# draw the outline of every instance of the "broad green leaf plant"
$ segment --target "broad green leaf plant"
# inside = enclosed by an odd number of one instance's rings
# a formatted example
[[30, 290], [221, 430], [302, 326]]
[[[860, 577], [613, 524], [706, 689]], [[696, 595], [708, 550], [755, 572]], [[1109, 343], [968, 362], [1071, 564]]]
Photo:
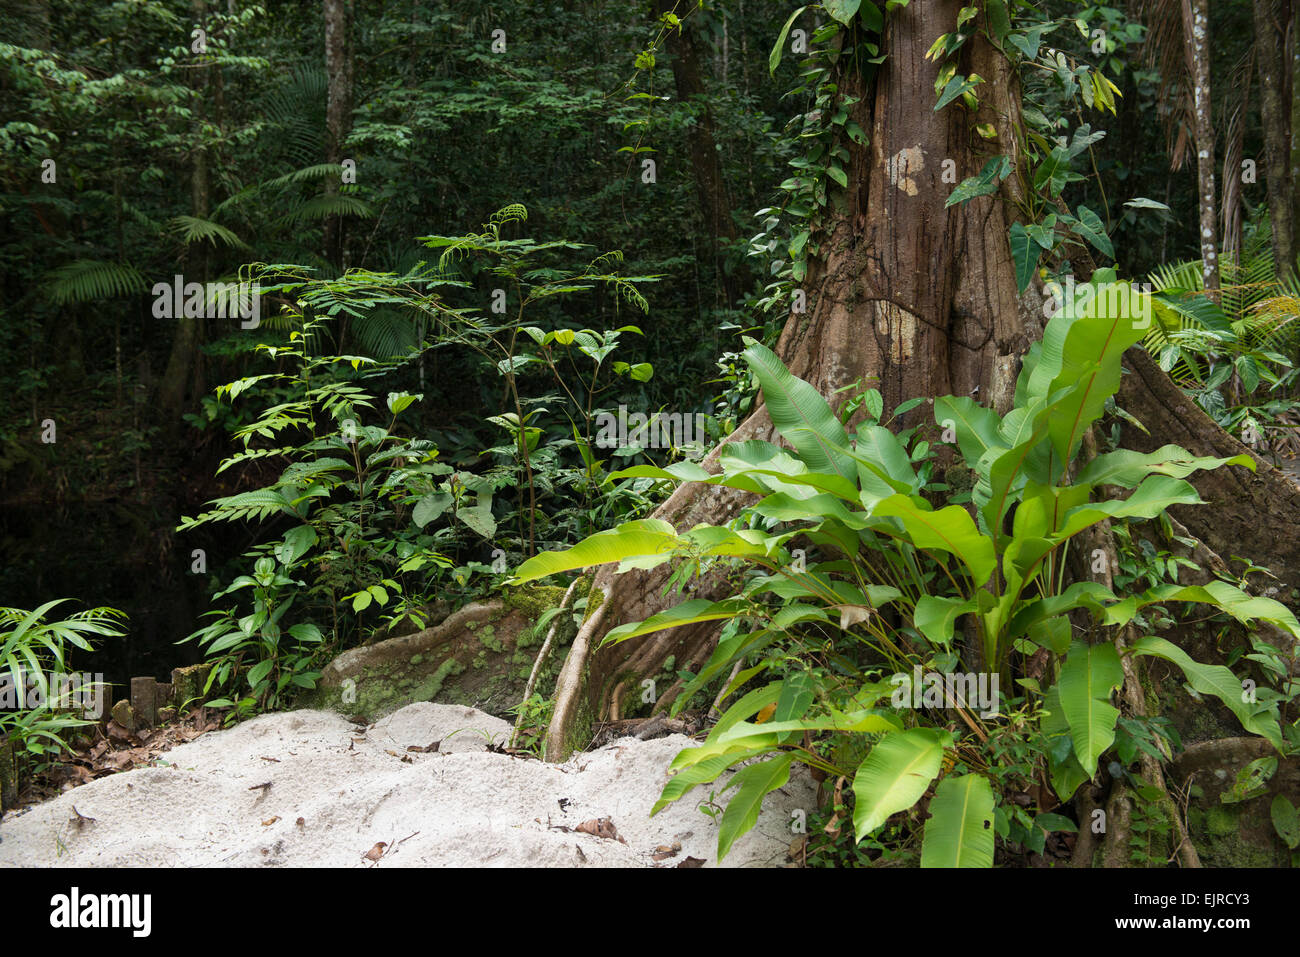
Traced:
[[[711, 682], [725, 680], [724, 698], [738, 695], [703, 742], [680, 753], [655, 811], [737, 766], [726, 787], [736, 791], [720, 821], [719, 857], [755, 822], [761, 796], [785, 783], [794, 760], [852, 783], [857, 841], [877, 835], [930, 798], [919, 854], [922, 866], [991, 866], [995, 833], [1014, 839], [1034, 829], [1024, 809], [1001, 806], [1001, 771], [991, 743], [1010, 728], [1034, 742], [1060, 801], [1067, 802], [1114, 744], [1120, 713], [1109, 699], [1125, 678], [1114, 630], [1146, 625], [1143, 608], [1195, 602], [1247, 624], [1264, 620], [1300, 638], [1300, 625], [1287, 607], [1220, 580], [1196, 588], [1164, 583], [1119, 596], [1100, 581], [1068, 581], [1065, 557], [1081, 533], [1104, 520], [1120, 525], [1159, 518], [1170, 506], [1201, 503], [1187, 476], [1198, 470], [1254, 466], [1251, 457], [1205, 458], [1171, 445], [1146, 454], [1120, 449], [1080, 462], [1080, 444], [1120, 385], [1122, 353], [1144, 335], [1123, 306], [1128, 296], [1098, 296], [1079, 309], [1067, 303], [1024, 359], [1011, 411], [1002, 416], [964, 396], [934, 400], [935, 446], [914, 428], [897, 435], [880, 422], [880, 395], [869, 391], [860, 406], [870, 414], [851, 430], [813, 386], [793, 376], [770, 350], [750, 339], [743, 357], [760, 382], [767, 411], [788, 448], [755, 439], [723, 446], [716, 476], [693, 463], [629, 468], [621, 475], [723, 486], [751, 493], [755, 500], [726, 527], [702, 525], [681, 533], [658, 519], [635, 520], [592, 536], [567, 551], [542, 553], [518, 567], [518, 582], [616, 561], [622, 570], [679, 562], [692, 575], [739, 565], [741, 587], [720, 602], [693, 597], [644, 621], [617, 626], [605, 639], [613, 643], [693, 622], [725, 621], [717, 649], [676, 700], [680, 703]], [[1179, 667], [1194, 690], [1222, 701], [1248, 731], [1283, 749], [1296, 746], [1297, 728], [1281, 726], [1276, 697], [1244, 704], [1241, 683], [1226, 666], [1198, 663], [1166, 638], [1145, 634], [1122, 653], [1163, 659]], [[996, 689], [991, 698], [971, 694], [977, 674]], [[939, 447], [947, 447], [958, 463], [939, 474]], [[1046, 654], [1048, 666], [1030, 678], [1024, 664]], [[967, 470], [969, 496], [947, 482]], [[1113, 271], [1098, 270], [1094, 282], [1115, 283]]]

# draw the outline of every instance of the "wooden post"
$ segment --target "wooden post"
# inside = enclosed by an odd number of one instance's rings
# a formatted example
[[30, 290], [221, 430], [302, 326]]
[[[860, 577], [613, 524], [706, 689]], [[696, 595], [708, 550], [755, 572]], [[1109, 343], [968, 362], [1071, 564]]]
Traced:
[[213, 663], [208, 662], [174, 669], [172, 670], [172, 705], [178, 709], [184, 708], [187, 704], [192, 707], [202, 703], [204, 696], [204, 687]]
[[108, 724], [112, 719], [111, 711], [114, 700], [114, 686], [110, 683], [105, 681], [100, 683], [98, 691], [100, 698], [101, 710], [96, 719], [101, 731], [106, 730]]
[[157, 724], [157, 694], [158, 690], [156, 679], [149, 677], [132, 677], [131, 682], [130, 700], [140, 726], [153, 729]]
[[18, 793], [16, 745], [14, 741], [6, 737], [0, 737], [0, 814], [9, 809], [17, 806]]

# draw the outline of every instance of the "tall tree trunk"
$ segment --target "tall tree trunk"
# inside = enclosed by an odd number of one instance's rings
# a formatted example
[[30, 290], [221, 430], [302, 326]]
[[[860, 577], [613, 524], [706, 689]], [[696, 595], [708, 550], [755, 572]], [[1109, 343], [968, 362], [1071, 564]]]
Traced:
[[[325, 179], [327, 196], [337, 196], [341, 181], [341, 163], [344, 158], [344, 145], [351, 126], [353, 75], [350, 36], [350, 3], [346, 0], [324, 0], [325, 54], [327, 77], [326, 161], [338, 170]], [[332, 214], [325, 219], [324, 240], [326, 258], [338, 268], [344, 267], [344, 226], [342, 217]]]
[[[175, 335], [166, 368], [160, 381], [159, 400], [171, 427], [180, 428], [180, 414], [189, 402], [204, 390], [196, 375], [203, 332], [203, 320], [197, 317], [186, 317], [182, 314], [175, 317]], [[206, 219], [210, 211], [209, 159], [203, 129], [204, 105], [209, 84], [209, 67], [203, 66], [195, 71], [195, 86], [199, 94], [199, 106], [195, 111], [196, 133], [199, 140], [192, 157], [191, 182], [191, 199], [193, 216]], [[186, 281], [207, 281], [206, 253], [201, 246], [196, 256], [192, 245], [186, 254]], [[207, 0], [192, 0], [192, 16], [195, 24], [206, 30]]]
[[1295, 257], [1292, 183], [1290, 173], [1290, 89], [1286, 87], [1287, 63], [1284, 54], [1286, 21], [1276, 0], [1257, 0], [1254, 7], [1254, 28], [1260, 92], [1260, 107], [1265, 149], [1265, 170], [1271, 231], [1279, 275], [1295, 270]]
[[1218, 290], [1220, 285], [1216, 233], [1215, 140], [1212, 122], [1209, 39], [1209, 0], [1183, 0], [1184, 35], [1193, 82], [1193, 111], [1197, 152], [1198, 196], [1201, 257], [1203, 261], [1202, 273], [1205, 290]]
[[[1293, 0], [1289, 5], [1289, 21], [1286, 26], [1285, 56], [1289, 62], [1291, 83], [1289, 93], [1290, 117], [1289, 170], [1292, 204], [1291, 220], [1294, 229], [1300, 227], [1300, 13]], [[1292, 262], [1292, 267], [1296, 269], [1296, 263]]]

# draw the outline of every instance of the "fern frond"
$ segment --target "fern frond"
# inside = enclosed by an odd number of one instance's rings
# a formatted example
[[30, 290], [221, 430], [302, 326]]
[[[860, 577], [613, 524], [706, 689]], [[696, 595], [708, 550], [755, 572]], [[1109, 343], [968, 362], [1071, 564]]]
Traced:
[[490, 224], [499, 228], [507, 223], [527, 221], [528, 215], [526, 207], [521, 204], [509, 204], [491, 215]]

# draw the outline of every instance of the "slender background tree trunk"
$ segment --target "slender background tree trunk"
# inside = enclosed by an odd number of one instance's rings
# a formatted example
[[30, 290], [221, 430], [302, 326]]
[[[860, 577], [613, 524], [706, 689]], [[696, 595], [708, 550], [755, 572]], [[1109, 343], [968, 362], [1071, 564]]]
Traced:
[[[727, 273], [721, 243], [737, 239], [737, 231], [731, 215], [733, 203], [723, 172], [715, 121], [705, 98], [707, 92], [701, 67], [700, 39], [696, 35], [695, 25], [699, 18], [696, 14], [683, 21], [682, 28], [671, 32], [667, 39], [677, 99], [684, 105], [692, 107], [695, 116], [687, 131], [687, 141], [696, 188], [698, 206], [708, 235], [713, 239], [712, 256], [716, 285], [721, 293], [719, 305], [725, 308], [734, 306], [744, 286], [741, 275]], [[655, 13], [660, 16], [674, 10], [675, 0], [655, 0]]]
[[1193, 103], [1197, 159], [1200, 241], [1204, 286], [1205, 290], [1218, 290], [1220, 285], [1216, 233], [1215, 141], [1212, 121], [1209, 40], [1209, 0], [1183, 0], [1184, 32], [1193, 83]]
[[1265, 148], [1264, 160], [1270, 222], [1276, 261], [1280, 275], [1295, 269], [1295, 259], [1292, 182], [1290, 174], [1290, 90], [1286, 87], [1287, 63], [1284, 54], [1285, 19], [1277, 0], [1256, 0], [1254, 7], [1254, 26], [1260, 95], [1260, 108]]
[[[350, 3], [346, 0], [324, 0], [325, 52], [327, 79], [326, 161], [340, 170], [325, 179], [326, 195], [333, 196], [338, 194], [341, 181], [341, 164], [344, 157], [344, 145], [351, 126], [353, 87], [353, 71], [350, 37]], [[332, 214], [325, 219], [324, 240], [326, 258], [340, 270], [344, 267], [344, 253], [345, 231], [342, 217]]]

